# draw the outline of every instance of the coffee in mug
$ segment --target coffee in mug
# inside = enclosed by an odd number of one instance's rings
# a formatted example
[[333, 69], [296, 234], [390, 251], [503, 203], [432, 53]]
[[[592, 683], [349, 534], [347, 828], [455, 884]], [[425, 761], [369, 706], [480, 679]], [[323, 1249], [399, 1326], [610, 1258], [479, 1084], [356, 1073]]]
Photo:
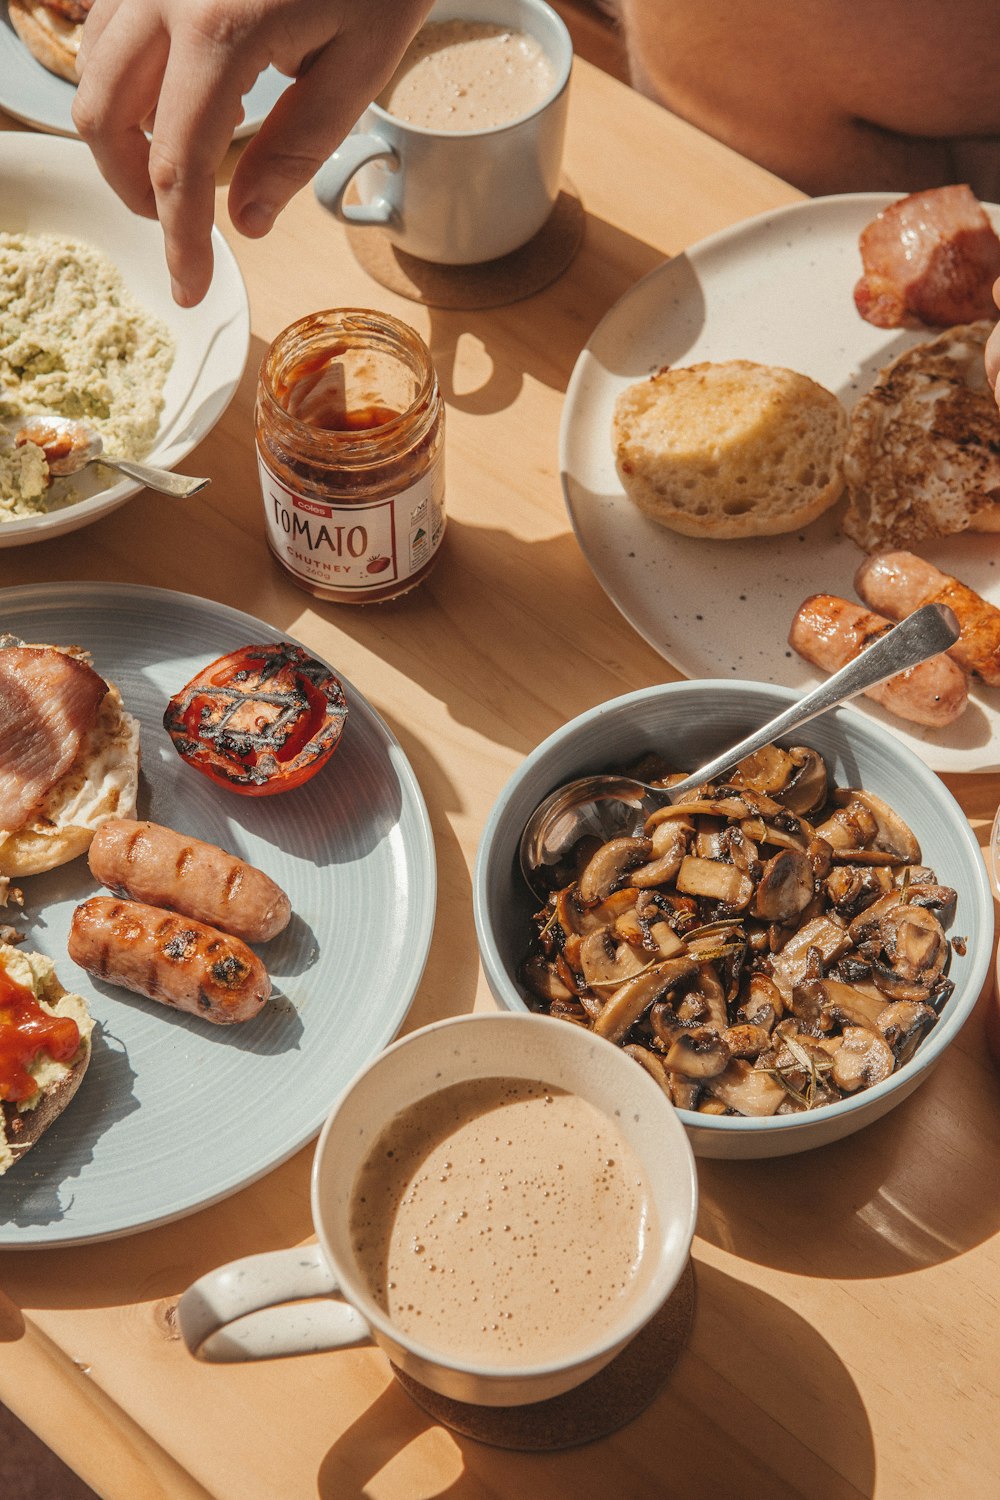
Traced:
[[374, 1299], [398, 1329], [452, 1359], [486, 1359], [495, 1366], [535, 1364], [578, 1356], [582, 1344], [611, 1337], [629, 1303], [650, 1282], [659, 1230], [651, 1189], [640, 1159], [611, 1118], [577, 1094], [535, 1080], [498, 1077], [464, 1081], [419, 1100], [400, 1113], [378, 1137], [355, 1178], [350, 1201], [350, 1231], [355, 1255]]
[[510, 1407], [561, 1395], [601, 1370], [664, 1305], [687, 1264], [698, 1205], [693, 1155], [674, 1105], [652, 1077], [623, 1051], [587, 1029], [534, 1014], [478, 1013], [431, 1024], [394, 1043], [358, 1074], [333, 1108], [319, 1137], [312, 1172], [312, 1215], [318, 1242], [244, 1258], [211, 1272], [189, 1287], [178, 1303], [179, 1327], [189, 1349], [212, 1362], [260, 1359], [375, 1342], [404, 1375], [451, 1400]]
[[390, 82], [377, 99], [382, 109], [399, 120], [434, 131], [474, 131], [499, 127], [531, 112], [552, 92], [556, 81], [555, 68], [538, 40], [527, 33], [487, 21], [458, 19], [426, 23], [411, 43]]
[[[396, 248], [423, 261], [445, 265], [478, 264], [502, 257], [527, 244], [546, 224], [558, 199], [573, 44], [560, 15], [544, 0], [436, 0], [409, 56], [390, 83], [316, 175], [313, 188], [318, 201], [346, 225], [378, 227]], [[358, 201], [346, 202], [349, 187]]]

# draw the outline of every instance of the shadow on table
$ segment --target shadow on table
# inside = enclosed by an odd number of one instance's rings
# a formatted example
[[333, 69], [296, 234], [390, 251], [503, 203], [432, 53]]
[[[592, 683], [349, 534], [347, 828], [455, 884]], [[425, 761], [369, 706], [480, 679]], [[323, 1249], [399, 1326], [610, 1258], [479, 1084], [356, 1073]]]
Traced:
[[860, 1393], [836, 1351], [802, 1318], [779, 1300], [699, 1263], [697, 1316], [691, 1342], [666, 1387], [644, 1413], [616, 1434], [595, 1443], [556, 1453], [526, 1454], [483, 1445], [438, 1426], [394, 1382], [332, 1446], [320, 1467], [316, 1487], [319, 1500], [366, 1495], [384, 1486], [374, 1483], [413, 1443], [435, 1443], [434, 1469], [447, 1472], [439, 1438], [445, 1435], [454, 1447], [454, 1478], [440, 1488], [420, 1491], [431, 1500], [480, 1500], [484, 1495], [587, 1499], [606, 1494], [609, 1476], [617, 1473], [630, 1500], [662, 1500], [668, 1495], [690, 1500], [804, 1500], [837, 1495], [872, 1496], [876, 1465], [872, 1432]]
[[1000, 1143], [1000, 1078], [987, 1059], [983, 1034], [987, 995], [958, 1041], [944, 1056], [931, 1076], [888, 1116], [843, 1141], [810, 1152], [768, 1161], [734, 1162], [699, 1160], [699, 1237], [745, 1259], [800, 1275], [840, 1280], [884, 1278], [947, 1262], [1000, 1232], [1000, 1201], [992, 1189]]

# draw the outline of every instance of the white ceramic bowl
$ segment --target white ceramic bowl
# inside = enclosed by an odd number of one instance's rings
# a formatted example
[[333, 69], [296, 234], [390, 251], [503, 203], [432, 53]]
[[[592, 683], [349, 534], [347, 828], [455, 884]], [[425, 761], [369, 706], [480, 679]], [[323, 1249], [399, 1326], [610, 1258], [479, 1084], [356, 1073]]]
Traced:
[[[213, 231], [215, 274], [208, 295], [196, 309], [180, 309], [172, 300], [159, 223], [132, 215], [103, 180], [88, 148], [81, 141], [11, 131], [0, 136], [0, 231], [58, 235], [82, 240], [102, 250], [120, 270], [127, 287], [144, 308], [165, 322], [173, 336], [176, 353], [166, 384], [158, 437], [152, 451], [143, 457], [150, 465], [176, 469], [221, 418], [236, 390], [249, 353], [249, 309], [245, 285], [231, 250], [217, 230]], [[84, 497], [48, 514], [0, 522], [0, 548], [48, 540], [84, 526], [115, 510], [143, 487], [127, 479], [108, 485], [106, 472], [91, 470], [73, 481]]]
[[[954, 952], [950, 975], [956, 985], [935, 1026], [911, 1060], [882, 1083], [841, 1102], [798, 1115], [750, 1119], [679, 1111], [697, 1155], [734, 1158], [768, 1157], [803, 1151], [844, 1137], [886, 1113], [917, 1087], [953, 1040], [975, 1005], [990, 970], [993, 930], [993, 905], [985, 863], [966, 817], [941, 780], [885, 728], [848, 707], [831, 712], [800, 730], [793, 739], [821, 751], [836, 784], [862, 786], [885, 799], [908, 823], [920, 841], [924, 860], [958, 895], [957, 916], [950, 933], [968, 938], [966, 953]], [[501, 1006], [514, 1010], [531, 1008], [514, 975], [531, 939], [530, 915], [537, 904], [525, 887], [517, 866], [517, 843], [529, 814], [548, 791], [580, 774], [623, 766], [650, 749], [667, 754], [678, 769], [691, 770], [788, 706], [798, 695], [790, 689], [748, 682], [696, 681], [650, 687], [604, 703], [564, 725], [534, 750], [507, 783], [490, 814], [478, 850], [474, 879], [474, 913], [482, 963], [493, 995]]]

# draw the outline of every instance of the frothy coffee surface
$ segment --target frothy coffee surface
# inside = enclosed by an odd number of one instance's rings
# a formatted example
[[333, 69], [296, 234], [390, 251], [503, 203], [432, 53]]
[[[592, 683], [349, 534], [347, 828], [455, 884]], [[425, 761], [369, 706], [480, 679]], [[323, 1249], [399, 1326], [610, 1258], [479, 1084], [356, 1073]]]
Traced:
[[464, 19], [429, 23], [415, 36], [388, 85], [376, 101], [398, 120], [436, 131], [477, 131], [506, 124], [536, 109], [555, 85], [555, 69], [535, 37], [492, 23]]
[[538, 1364], [572, 1355], [612, 1332], [653, 1273], [659, 1236], [647, 1178], [636, 1154], [610, 1118], [576, 1095], [534, 1081], [490, 1078], [455, 1084], [404, 1110], [379, 1136], [354, 1182], [350, 1209], [352, 1244], [373, 1296], [403, 1332], [444, 1354], [497, 1367]]

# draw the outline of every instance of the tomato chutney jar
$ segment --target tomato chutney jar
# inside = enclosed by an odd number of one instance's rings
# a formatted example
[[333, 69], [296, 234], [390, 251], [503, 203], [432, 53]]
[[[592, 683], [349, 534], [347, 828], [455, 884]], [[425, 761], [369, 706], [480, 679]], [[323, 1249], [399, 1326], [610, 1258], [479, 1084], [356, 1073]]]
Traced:
[[393, 599], [418, 585], [431, 571], [444, 531], [444, 409], [435, 372], [426, 344], [412, 328], [388, 314], [350, 307], [313, 313], [288, 326], [273, 342], [260, 367], [255, 413], [256, 439], [268, 545], [279, 564], [297, 585], [317, 597], [332, 602], [365, 604]]

